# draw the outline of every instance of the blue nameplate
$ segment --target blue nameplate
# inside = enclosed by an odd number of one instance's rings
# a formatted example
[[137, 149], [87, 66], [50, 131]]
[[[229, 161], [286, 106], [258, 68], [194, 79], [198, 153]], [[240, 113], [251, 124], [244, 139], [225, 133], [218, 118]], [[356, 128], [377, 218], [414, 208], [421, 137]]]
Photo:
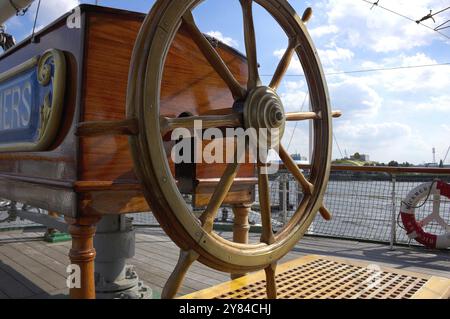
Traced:
[[61, 118], [64, 100], [66, 66], [63, 52], [56, 50], [48, 50], [42, 56], [33, 58], [5, 72], [0, 75], [0, 152], [29, 151], [45, 151], [54, 141], [57, 135]]

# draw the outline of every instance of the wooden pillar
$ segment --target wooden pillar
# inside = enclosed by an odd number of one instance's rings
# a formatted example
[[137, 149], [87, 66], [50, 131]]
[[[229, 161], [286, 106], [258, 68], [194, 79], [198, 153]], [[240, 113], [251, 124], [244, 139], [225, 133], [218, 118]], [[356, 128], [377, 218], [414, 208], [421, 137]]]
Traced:
[[[233, 241], [237, 243], [248, 244], [248, 238], [250, 227], [248, 220], [248, 218], [251, 208], [251, 204], [239, 204], [232, 207], [234, 215], [233, 234]], [[247, 275], [245, 274], [231, 274], [231, 278], [234, 279]]]
[[76, 269], [72, 269], [74, 275], [80, 275], [74, 282], [74, 287], [70, 287], [70, 299], [95, 299], [94, 261], [96, 253], [94, 248], [93, 239], [96, 229], [96, 224], [101, 218], [78, 218], [76, 219], [66, 218], [66, 221], [69, 225], [68, 229], [72, 239], [72, 247], [69, 254], [71, 265], [74, 265]]

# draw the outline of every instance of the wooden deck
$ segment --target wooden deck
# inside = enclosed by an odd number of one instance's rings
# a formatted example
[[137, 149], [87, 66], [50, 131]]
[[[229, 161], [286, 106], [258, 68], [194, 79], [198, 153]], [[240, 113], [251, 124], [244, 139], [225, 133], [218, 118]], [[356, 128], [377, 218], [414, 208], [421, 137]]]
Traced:
[[[70, 247], [70, 242], [51, 244], [42, 241], [43, 232], [34, 231], [23, 231], [0, 232], [0, 299], [7, 298], [67, 298], [68, 291], [66, 287], [66, 268], [69, 263], [67, 255]], [[397, 247], [392, 251], [385, 245], [333, 239], [305, 237], [283, 261], [287, 261], [301, 256], [314, 254], [327, 255], [343, 258], [358, 259], [375, 264], [438, 276], [450, 278], [450, 251], [442, 251], [428, 250], [421, 248]], [[128, 262], [134, 265], [139, 276], [158, 296], [163, 286], [175, 264], [178, 257], [178, 249], [164, 233], [159, 228], [141, 228], [137, 230], [136, 243], [136, 256]], [[212, 270], [196, 262], [189, 272], [180, 293], [182, 295], [203, 289], [229, 280], [229, 275]]]

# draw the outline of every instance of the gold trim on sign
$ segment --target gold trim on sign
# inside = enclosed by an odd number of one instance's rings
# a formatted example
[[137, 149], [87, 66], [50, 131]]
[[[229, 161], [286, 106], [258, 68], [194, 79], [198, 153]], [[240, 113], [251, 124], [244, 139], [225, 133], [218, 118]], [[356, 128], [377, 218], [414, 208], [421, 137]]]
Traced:
[[0, 83], [10, 79], [11, 78], [21, 73], [34, 67], [38, 64], [39, 58], [39, 56], [32, 58], [17, 66], [5, 72], [0, 74]]
[[[49, 85], [53, 75], [52, 83], [53, 87], [52, 93], [47, 93], [44, 98], [40, 107], [40, 115], [38, 133], [38, 140], [35, 142], [26, 142], [12, 143], [0, 145], [0, 152], [36, 152], [45, 151], [49, 148], [56, 138], [61, 120], [64, 98], [65, 89], [66, 67], [65, 57], [62, 51], [55, 49], [49, 49], [41, 56], [36, 56], [17, 66], [1, 74], [0, 75], [0, 83], [8, 80], [34, 67], [37, 67], [37, 80], [41, 87], [45, 87]], [[53, 74], [50, 64], [53, 64]]]

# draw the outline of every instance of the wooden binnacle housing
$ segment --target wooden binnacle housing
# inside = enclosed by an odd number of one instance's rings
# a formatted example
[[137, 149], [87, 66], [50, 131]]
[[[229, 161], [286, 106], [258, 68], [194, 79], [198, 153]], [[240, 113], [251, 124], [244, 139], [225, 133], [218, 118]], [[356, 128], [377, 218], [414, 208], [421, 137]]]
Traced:
[[[117, 121], [125, 120], [125, 104], [129, 67], [134, 43], [145, 15], [131, 12], [87, 5], [82, 5], [74, 11], [65, 15], [35, 35], [0, 56], [0, 75], [32, 58], [39, 57], [48, 50], [56, 50], [64, 55], [65, 64], [64, 95], [56, 135], [45, 149], [37, 151], [0, 151], [0, 197], [6, 198], [60, 213], [68, 217], [76, 217], [139, 212], [150, 210], [134, 172], [127, 136], [119, 134], [84, 136], [78, 131], [82, 123]], [[231, 111], [233, 99], [226, 85], [207, 62], [182, 25], [167, 56], [161, 92], [161, 115], [174, 118], [183, 114], [200, 115], [209, 115]], [[205, 206], [226, 164], [184, 164], [176, 166], [172, 163], [172, 170], [182, 192], [192, 194], [195, 206]], [[241, 167], [237, 178], [225, 202], [231, 204], [253, 201], [253, 189], [256, 182], [254, 164], [246, 164]], [[239, 82], [245, 85], [247, 78], [247, 66], [245, 57], [233, 49], [219, 42], [214, 41], [219, 53]], [[168, 157], [175, 142], [167, 139]], [[72, 21], [77, 10], [80, 14], [77, 21]]]

